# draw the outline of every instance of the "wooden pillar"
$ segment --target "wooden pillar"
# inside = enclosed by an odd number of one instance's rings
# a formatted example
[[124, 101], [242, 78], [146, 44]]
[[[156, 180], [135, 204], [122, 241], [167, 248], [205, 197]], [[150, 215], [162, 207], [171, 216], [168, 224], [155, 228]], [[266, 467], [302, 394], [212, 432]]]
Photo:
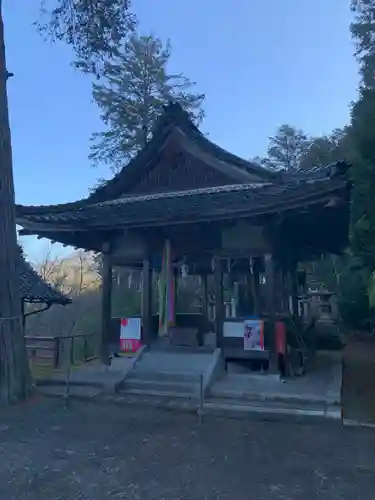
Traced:
[[273, 272], [273, 276], [274, 276], [273, 280], [274, 292], [273, 294], [274, 298], [274, 310], [275, 314], [279, 313], [283, 311], [283, 304], [284, 296], [283, 298], [284, 293], [283, 288], [283, 272], [282, 267], [280, 261], [276, 261], [274, 258]]
[[223, 324], [225, 316], [224, 310], [223, 289], [223, 275], [222, 262], [220, 258], [216, 257], [214, 259], [214, 284], [215, 306], [215, 323], [216, 343], [217, 347], [222, 347], [223, 343]]
[[108, 253], [103, 252], [102, 255], [102, 317], [101, 340], [101, 359], [102, 363], [108, 365], [110, 360], [109, 359], [110, 354], [109, 343], [111, 324], [111, 306], [112, 284], [112, 267], [110, 262], [110, 258]]
[[276, 322], [275, 305], [275, 268], [273, 254], [266, 254], [264, 259], [265, 265], [266, 293], [266, 314], [268, 325], [267, 327], [268, 339], [267, 343], [270, 354], [270, 360], [269, 371], [272, 373], [277, 373], [277, 359], [275, 345], [275, 326]]
[[206, 317], [207, 319], [208, 315], [208, 279], [207, 274], [203, 274], [202, 276], [201, 274], [202, 294], [202, 312]]
[[270, 318], [274, 318], [275, 312], [275, 283], [274, 264], [274, 260], [272, 254], [265, 254], [265, 268], [266, 290], [266, 310], [267, 314]]
[[253, 277], [250, 270], [249, 270], [248, 274], [245, 275], [245, 281], [244, 285], [246, 310], [246, 314], [253, 314], [254, 310], [254, 297], [253, 288], [254, 290], [253, 283]]
[[23, 334], [25, 335], [26, 320], [25, 311], [25, 300], [23, 299], [21, 299], [21, 306], [22, 322]]
[[291, 297], [292, 312], [293, 316], [298, 316], [299, 312], [298, 311], [298, 295], [297, 272], [297, 263], [298, 262], [294, 261], [290, 264], [288, 271], [289, 283], [288, 289], [289, 287], [289, 293]]
[[284, 313], [288, 313], [289, 311], [289, 290], [288, 277], [288, 273], [287, 269], [283, 266], [281, 270], [281, 300], [282, 312]]
[[258, 316], [261, 314], [261, 309], [260, 286], [260, 263], [259, 258], [253, 258], [252, 274], [253, 284], [253, 291], [254, 297], [253, 295], [254, 307], [254, 314]]
[[179, 269], [176, 267], [174, 267], [173, 270], [173, 277], [174, 297], [174, 304], [175, 316], [177, 313], [178, 301], [178, 297], [179, 273]]
[[143, 261], [142, 274], [142, 288], [141, 307], [142, 329], [142, 343], [146, 344], [150, 344], [152, 337], [152, 270], [149, 258], [145, 258]]

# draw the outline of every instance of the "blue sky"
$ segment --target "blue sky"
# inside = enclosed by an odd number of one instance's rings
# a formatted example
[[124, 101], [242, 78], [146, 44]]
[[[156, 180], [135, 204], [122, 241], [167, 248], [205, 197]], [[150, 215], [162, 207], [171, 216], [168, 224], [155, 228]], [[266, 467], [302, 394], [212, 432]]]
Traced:
[[[355, 99], [358, 79], [354, 50], [349, 31], [351, 16], [348, 0], [231, 0], [192, 0], [186, 1], [158, 0], [133, 0], [134, 8], [141, 22], [141, 30], [145, 33], [151, 32], [172, 41], [171, 71], [185, 72], [207, 96], [205, 105], [206, 117], [202, 127], [216, 143], [246, 158], [265, 153], [268, 138], [282, 122], [297, 125], [310, 134], [319, 135], [346, 124], [349, 119], [349, 102]], [[71, 68], [72, 53], [67, 46], [45, 43], [32, 24], [37, 18], [40, 0], [5, 0], [5, 24], [8, 67], [16, 76], [9, 81], [9, 103], [11, 119], [16, 195], [17, 202], [24, 204], [50, 204], [71, 201], [85, 196], [98, 177], [109, 172], [105, 169], [92, 169], [88, 159], [90, 133], [102, 129], [97, 109], [91, 99], [91, 85], [89, 79]], [[45, 245], [28, 239], [26, 251], [35, 259]]]

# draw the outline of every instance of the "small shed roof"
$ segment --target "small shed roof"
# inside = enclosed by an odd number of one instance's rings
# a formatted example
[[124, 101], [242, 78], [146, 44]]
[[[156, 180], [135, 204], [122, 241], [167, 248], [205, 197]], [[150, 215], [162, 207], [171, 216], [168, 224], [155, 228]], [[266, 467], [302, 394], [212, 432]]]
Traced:
[[54, 304], [66, 305], [72, 302], [71, 300], [56, 289], [45, 282], [24, 258], [21, 255], [18, 262], [19, 268], [20, 291], [21, 299], [27, 302], [34, 303], [44, 303], [49, 305]]

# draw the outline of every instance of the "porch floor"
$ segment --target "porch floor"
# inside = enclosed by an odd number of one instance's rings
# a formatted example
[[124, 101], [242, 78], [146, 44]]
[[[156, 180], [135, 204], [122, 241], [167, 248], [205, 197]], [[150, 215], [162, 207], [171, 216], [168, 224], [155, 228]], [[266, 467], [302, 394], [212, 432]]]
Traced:
[[342, 362], [341, 353], [333, 352], [319, 352], [308, 372], [304, 376], [281, 380], [278, 375], [253, 372], [246, 368], [240, 367], [235, 364], [229, 363], [228, 370], [222, 379], [212, 386], [211, 396], [218, 398], [224, 398], [242, 400], [280, 401], [308, 405], [322, 404], [328, 406], [341, 404]]
[[158, 374], [162, 373], [179, 374], [183, 373], [198, 376], [204, 374], [211, 359], [212, 355], [210, 351], [206, 352], [205, 348], [201, 347], [194, 348], [184, 347], [174, 347], [170, 346], [169, 348], [153, 348], [143, 354], [136, 366], [136, 370], [139, 372], [143, 371], [154, 375], [156, 381], [158, 378]]

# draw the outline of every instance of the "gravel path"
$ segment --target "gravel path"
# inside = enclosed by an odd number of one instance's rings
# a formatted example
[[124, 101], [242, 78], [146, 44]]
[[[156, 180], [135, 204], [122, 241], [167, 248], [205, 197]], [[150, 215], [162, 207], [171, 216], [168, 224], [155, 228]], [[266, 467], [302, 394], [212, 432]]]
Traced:
[[0, 410], [0, 498], [6, 500], [103, 500], [107, 499], [148, 500], [251, 500], [290, 499], [369, 500], [374, 497], [375, 485], [374, 467], [375, 432], [367, 429], [344, 429], [335, 425], [299, 425], [255, 422], [207, 417], [201, 428], [195, 416], [150, 410], [73, 402], [68, 410], [64, 410], [62, 401], [40, 399], [23, 406]]

